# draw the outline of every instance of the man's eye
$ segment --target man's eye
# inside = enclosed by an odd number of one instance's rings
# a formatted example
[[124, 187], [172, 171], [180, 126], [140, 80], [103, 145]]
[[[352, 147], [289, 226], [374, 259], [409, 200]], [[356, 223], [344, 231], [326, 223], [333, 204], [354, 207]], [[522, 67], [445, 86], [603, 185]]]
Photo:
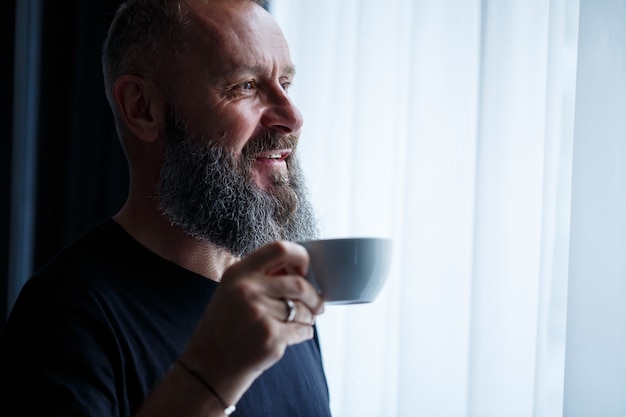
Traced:
[[243, 91], [250, 91], [254, 89], [255, 87], [255, 85], [253, 81], [247, 81], [238, 85], [237, 88]]
[[256, 89], [256, 85], [255, 81], [251, 80], [252, 81], [247, 81], [232, 85], [226, 92], [227, 95], [232, 98], [245, 97], [253, 93]]

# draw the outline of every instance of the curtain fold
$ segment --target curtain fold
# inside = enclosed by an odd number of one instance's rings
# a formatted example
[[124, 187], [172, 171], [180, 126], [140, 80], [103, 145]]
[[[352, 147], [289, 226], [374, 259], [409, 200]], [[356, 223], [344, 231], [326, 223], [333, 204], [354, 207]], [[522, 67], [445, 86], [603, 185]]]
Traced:
[[626, 168], [626, 39], [626, 3], [622, 0], [581, 0], [580, 13], [580, 33], [572, 172], [571, 229], [567, 310], [567, 341], [564, 395], [564, 415], [569, 417], [598, 416], [617, 417], [626, 415]]
[[300, 148], [312, 198], [319, 209], [324, 237], [355, 235], [382, 235], [394, 240], [394, 258], [387, 285], [374, 304], [330, 307], [318, 321], [335, 416], [554, 416], [562, 413], [569, 234], [570, 191], [578, 26], [578, 0], [556, 0], [335, 1], [301, 2], [273, 0], [270, 9], [285, 31], [298, 72], [291, 95], [304, 113], [305, 123]]

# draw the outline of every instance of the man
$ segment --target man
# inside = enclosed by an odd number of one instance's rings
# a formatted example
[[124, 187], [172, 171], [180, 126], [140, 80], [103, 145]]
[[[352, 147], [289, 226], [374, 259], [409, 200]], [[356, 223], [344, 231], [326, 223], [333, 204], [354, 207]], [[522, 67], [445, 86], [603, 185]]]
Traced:
[[129, 196], [120, 212], [68, 246], [29, 280], [17, 301], [6, 326], [0, 346], [1, 403], [18, 415], [63, 416], [217, 416], [229, 414], [247, 416], [329, 416], [328, 394], [314, 323], [323, 310], [323, 299], [304, 279], [308, 266], [307, 252], [293, 241], [315, 237], [316, 227], [295, 154], [303, 118], [286, 93], [295, 75], [286, 40], [274, 20], [260, 5], [248, 0], [132, 0], [120, 7], [104, 44], [103, 63], [106, 91], [130, 169]]

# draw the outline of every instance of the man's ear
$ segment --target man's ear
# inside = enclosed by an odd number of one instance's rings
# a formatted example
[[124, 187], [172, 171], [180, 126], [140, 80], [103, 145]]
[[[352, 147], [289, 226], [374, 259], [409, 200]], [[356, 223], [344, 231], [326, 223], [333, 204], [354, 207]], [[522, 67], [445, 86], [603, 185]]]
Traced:
[[135, 136], [141, 140], [146, 141], [155, 141], [164, 128], [164, 101], [159, 89], [154, 84], [149, 82], [140, 76], [132, 75], [123, 75], [115, 81], [113, 88], [113, 92], [118, 108], [119, 113], [127, 129]]

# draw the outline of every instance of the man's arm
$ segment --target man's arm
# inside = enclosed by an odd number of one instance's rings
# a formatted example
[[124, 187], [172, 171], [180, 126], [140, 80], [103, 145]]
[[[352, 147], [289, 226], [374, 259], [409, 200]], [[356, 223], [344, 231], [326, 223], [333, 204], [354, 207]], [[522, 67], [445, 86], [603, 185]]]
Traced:
[[[317, 315], [323, 313], [323, 300], [314, 288], [303, 278], [308, 267], [308, 256], [304, 248], [292, 242], [275, 242], [261, 248], [232, 266], [226, 271], [218, 288], [180, 359], [185, 366], [175, 364], [154, 389], [144, 403], [136, 417], [181, 416], [224, 416], [225, 406], [235, 405], [255, 380], [282, 357], [287, 346], [303, 342], [314, 337], [313, 324]], [[295, 301], [297, 312], [294, 322], [285, 322], [286, 312], [285, 302], [287, 298]]]

